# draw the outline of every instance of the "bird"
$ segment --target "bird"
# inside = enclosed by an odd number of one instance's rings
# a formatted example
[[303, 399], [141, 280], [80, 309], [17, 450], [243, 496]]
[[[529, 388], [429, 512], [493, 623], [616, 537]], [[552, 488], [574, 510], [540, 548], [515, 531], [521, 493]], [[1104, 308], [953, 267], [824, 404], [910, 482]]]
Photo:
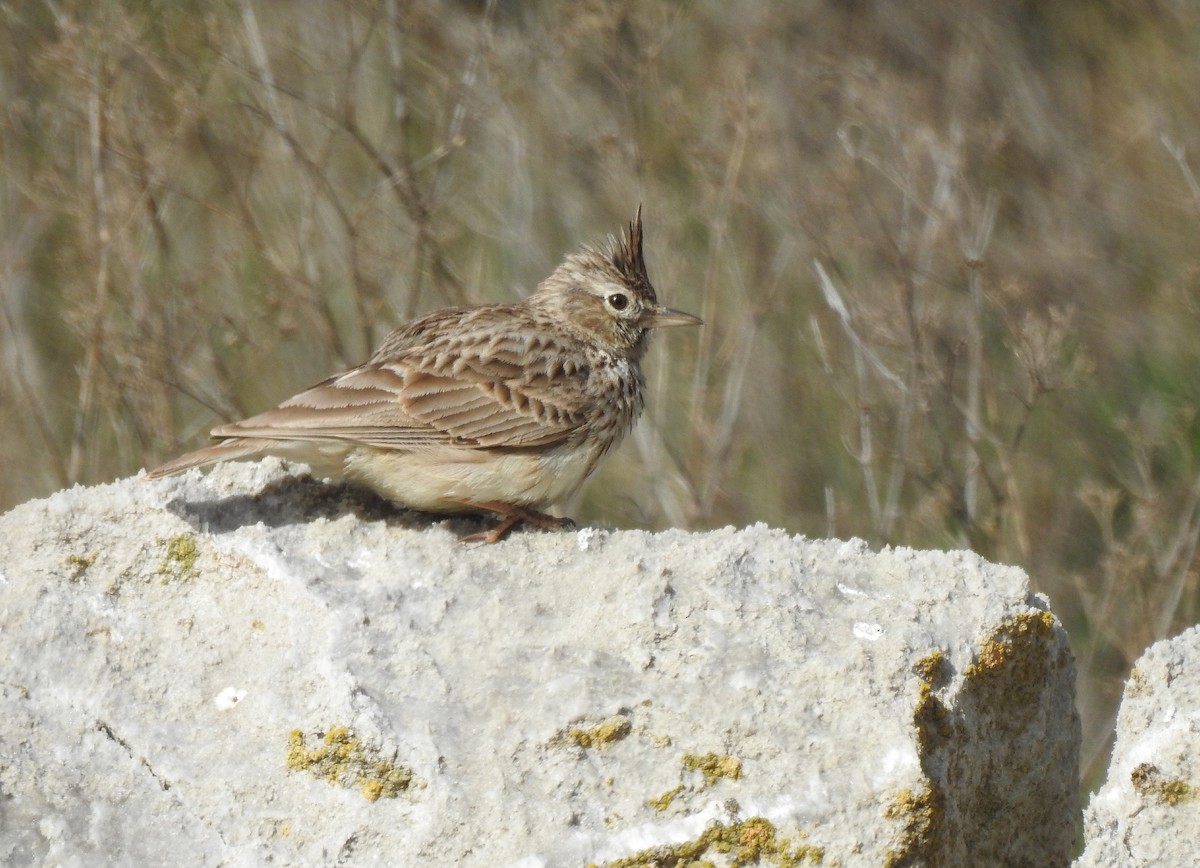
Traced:
[[260, 414], [212, 429], [215, 442], [147, 472], [156, 479], [230, 460], [254, 460], [271, 454], [309, 465], [315, 475], [361, 484], [400, 506], [431, 513], [491, 513], [501, 520], [491, 528], [462, 538], [494, 544], [520, 523], [547, 530], [573, 526], [572, 520], [548, 515], [544, 510], [576, 491], [631, 429], [644, 409], [646, 387], [641, 365], [652, 333], [662, 328], [703, 325], [697, 316], [660, 305], [645, 266], [641, 206], [623, 232], [600, 248], [586, 245], [569, 255], [532, 293], [518, 302], [452, 307], [435, 311], [391, 331], [369, 361], [324, 380]]

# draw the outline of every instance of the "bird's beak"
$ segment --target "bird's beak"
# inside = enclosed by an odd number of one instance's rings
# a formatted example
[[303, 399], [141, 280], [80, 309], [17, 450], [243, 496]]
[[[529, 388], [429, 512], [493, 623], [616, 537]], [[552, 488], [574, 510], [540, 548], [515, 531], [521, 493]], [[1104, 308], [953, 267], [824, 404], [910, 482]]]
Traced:
[[689, 313], [663, 307], [655, 307], [642, 319], [640, 324], [646, 328], [658, 328], [684, 326], [694, 326], [703, 325], [703, 320]]

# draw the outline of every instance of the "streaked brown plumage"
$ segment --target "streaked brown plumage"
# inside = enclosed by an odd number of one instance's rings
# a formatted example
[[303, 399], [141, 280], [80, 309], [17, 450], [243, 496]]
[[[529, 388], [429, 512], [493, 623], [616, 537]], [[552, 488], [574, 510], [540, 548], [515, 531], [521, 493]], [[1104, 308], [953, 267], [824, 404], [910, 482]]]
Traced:
[[304, 462], [318, 474], [361, 482], [399, 504], [431, 512], [492, 511], [504, 517], [494, 529], [473, 537], [495, 542], [520, 520], [549, 529], [566, 523], [540, 511], [577, 489], [610, 449], [628, 433], [644, 407], [644, 382], [640, 367], [651, 329], [702, 324], [695, 316], [659, 306], [643, 258], [640, 208], [626, 235], [602, 252], [588, 247], [568, 257], [532, 295], [517, 303], [443, 309], [392, 331], [369, 362], [324, 381], [257, 416], [212, 430], [219, 442], [173, 460], [147, 474], [157, 478], [227, 460], [250, 459], [272, 454]]

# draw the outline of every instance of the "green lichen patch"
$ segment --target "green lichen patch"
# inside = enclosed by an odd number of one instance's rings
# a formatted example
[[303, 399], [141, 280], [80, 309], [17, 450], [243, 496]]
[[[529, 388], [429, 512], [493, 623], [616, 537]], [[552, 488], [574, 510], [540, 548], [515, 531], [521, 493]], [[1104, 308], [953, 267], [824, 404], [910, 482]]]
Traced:
[[938, 790], [927, 787], [918, 791], [905, 788], [895, 793], [884, 812], [886, 818], [899, 821], [902, 825], [897, 845], [887, 852], [884, 864], [885, 868], [906, 868], [910, 866], [927, 864], [937, 832], [944, 818], [943, 798]]
[[723, 865], [732, 868], [756, 865], [765, 865], [792, 868], [807, 864], [812, 865], [820, 864], [824, 858], [824, 849], [802, 841], [795, 844], [789, 839], [779, 837], [773, 824], [764, 817], [752, 817], [742, 821], [726, 824], [714, 821], [696, 839], [678, 844], [653, 847], [624, 858], [597, 865], [593, 863], [587, 868], [676, 868]]
[[156, 572], [163, 584], [190, 580], [198, 576], [197, 562], [199, 555], [199, 548], [193, 535], [189, 534], [180, 534], [169, 538], [156, 540], [165, 547], [165, 552]]
[[1134, 768], [1131, 773], [1131, 782], [1134, 788], [1142, 797], [1170, 806], [1174, 806], [1197, 797], [1197, 788], [1183, 780], [1166, 778], [1157, 767], [1149, 763], [1143, 763]]
[[91, 552], [84, 555], [72, 554], [67, 556], [66, 561], [66, 565], [72, 569], [67, 579], [71, 582], [78, 582], [86, 572], [96, 561], [98, 554], [97, 552]]
[[686, 770], [699, 772], [704, 776], [705, 786], [710, 787], [723, 778], [734, 780], [740, 779], [742, 772], [741, 761], [735, 757], [709, 752], [703, 755], [684, 754], [681, 760], [682, 765]]
[[304, 733], [298, 728], [289, 733], [286, 754], [286, 765], [289, 770], [306, 772], [333, 784], [347, 788], [359, 788], [363, 796], [372, 802], [384, 797], [393, 798], [409, 788], [413, 780], [412, 771], [381, 757], [377, 749], [366, 746], [346, 726], [334, 726], [318, 736], [319, 740], [316, 746], [311, 748], [306, 745]]
[[604, 748], [626, 737], [632, 730], [632, 723], [629, 717], [622, 715], [613, 715], [592, 727], [575, 726], [569, 727], [566, 732], [566, 739], [584, 749], [597, 748]]

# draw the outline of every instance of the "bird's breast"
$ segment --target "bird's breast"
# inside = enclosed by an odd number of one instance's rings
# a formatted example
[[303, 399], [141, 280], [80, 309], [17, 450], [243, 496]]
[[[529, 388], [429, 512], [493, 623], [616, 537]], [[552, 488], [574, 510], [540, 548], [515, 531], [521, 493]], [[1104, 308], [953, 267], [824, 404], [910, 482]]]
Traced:
[[640, 367], [634, 362], [622, 357], [602, 357], [592, 363], [587, 392], [591, 395], [588, 411], [590, 433], [606, 442], [605, 451], [627, 434], [640, 415], [644, 407], [645, 382]]

